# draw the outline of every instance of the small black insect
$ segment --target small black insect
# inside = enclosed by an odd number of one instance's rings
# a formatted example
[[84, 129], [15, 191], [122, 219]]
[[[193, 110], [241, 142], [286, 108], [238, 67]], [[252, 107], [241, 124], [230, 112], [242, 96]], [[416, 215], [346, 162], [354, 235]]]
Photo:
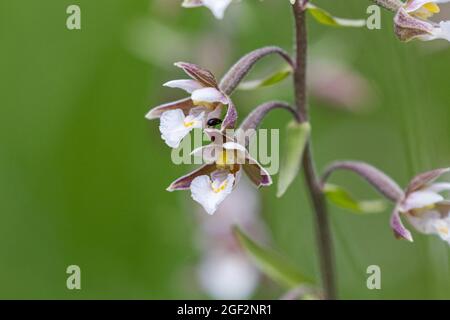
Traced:
[[222, 120], [218, 118], [212, 118], [208, 120], [207, 123], [208, 126], [213, 127], [218, 125], [222, 123]]

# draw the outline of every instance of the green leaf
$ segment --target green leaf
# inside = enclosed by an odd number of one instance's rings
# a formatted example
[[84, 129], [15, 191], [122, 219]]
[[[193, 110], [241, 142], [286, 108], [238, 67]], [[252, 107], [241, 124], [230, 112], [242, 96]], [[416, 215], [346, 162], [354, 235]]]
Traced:
[[324, 192], [329, 201], [330, 201], [339, 207], [346, 209], [358, 214], [366, 214], [384, 212], [386, 209], [386, 203], [382, 200], [369, 200], [359, 201], [354, 198], [348, 191], [339, 186], [331, 184], [326, 184], [324, 188]]
[[316, 21], [325, 25], [337, 27], [365, 27], [367, 22], [363, 19], [348, 19], [338, 18], [333, 16], [326, 11], [308, 2], [307, 9], [310, 14], [314, 17]]
[[277, 188], [277, 197], [281, 197], [283, 195], [294, 180], [298, 173], [301, 165], [302, 156], [310, 134], [311, 128], [308, 122], [301, 123], [291, 122], [287, 128], [287, 133], [286, 144], [283, 152], [284, 152], [280, 169]]
[[297, 287], [301, 284], [312, 284], [311, 280], [303, 276], [292, 264], [285, 260], [286, 259], [273, 251], [262, 247], [256, 243], [251, 239], [236, 226], [234, 226], [233, 230], [236, 237], [243, 248], [252, 258], [260, 270], [274, 281], [281, 285], [289, 288], [293, 288]]
[[241, 83], [238, 88], [238, 89], [243, 90], [253, 90], [259, 88], [270, 86], [280, 82], [287, 78], [292, 72], [292, 67], [288, 66], [272, 74], [267, 77], [262, 79], [249, 81]]

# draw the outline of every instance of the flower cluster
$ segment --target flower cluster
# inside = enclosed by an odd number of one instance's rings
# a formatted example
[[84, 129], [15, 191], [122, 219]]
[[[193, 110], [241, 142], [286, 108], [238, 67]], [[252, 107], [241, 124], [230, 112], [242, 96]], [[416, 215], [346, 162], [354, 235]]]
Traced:
[[158, 106], [152, 109], [146, 116], [147, 119], [153, 119], [160, 118], [160, 128], [161, 134], [167, 145], [173, 148], [177, 148], [184, 137], [194, 128], [204, 128], [210, 119], [215, 118], [221, 114], [222, 107], [228, 104], [228, 97], [219, 90], [216, 79], [212, 73], [194, 64], [179, 62], [174, 64], [185, 71], [192, 79], [175, 80], [165, 83], [164, 86], [181, 89], [192, 95], [188, 98]]
[[410, 224], [418, 231], [425, 234], [436, 234], [443, 240], [450, 244], [450, 199], [445, 199], [442, 193], [450, 190], [450, 182], [435, 182], [435, 180], [450, 171], [450, 168], [443, 169], [438, 169], [421, 174], [415, 177], [410, 183], [406, 190], [405, 195], [398, 203], [391, 218], [391, 224], [396, 235], [411, 241], [413, 240], [411, 234], [403, 225], [400, 220], [400, 214], [404, 215]]
[[409, 41], [415, 39], [426, 41], [438, 39], [442, 39], [450, 41], [450, 21], [443, 21], [437, 22], [430, 19], [441, 11], [439, 4], [450, 2], [450, 0], [406, 0], [406, 2], [401, 2], [398, 0], [373, 0], [377, 3], [387, 8], [396, 12], [394, 19], [394, 25], [395, 33], [400, 40], [405, 41]]
[[[184, 137], [192, 130], [196, 128], [203, 128], [205, 133], [210, 137], [212, 143], [193, 151], [193, 155], [200, 156], [206, 162], [203, 166], [173, 182], [167, 189], [168, 191], [183, 190], [190, 190], [193, 199], [202, 205], [208, 214], [213, 214], [217, 209], [219, 205], [232, 191], [238, 182], [243, 171], [257, 187], [270, 185], [272, 181], [270, 176], [267, 172], [256, 160], [252, 158], [244, 145], [237, 142], [238, 138], [234, 136], [228, 136], [224, 133], [229, 129], [234, 128], [237, 118], [236, 110], [230, 98], [220, 90], [216, 80], [211, 72], [194, 64], [179, 62], [174, 65], [183, 69], [192, 79], [168, 81], [164, 86], [183, 89], [191, 95], [187, 98], [155, 107], [146, 116], [147, 120], [160, 118], [160, 128], [161, 136], [168, 146], [176, 149]], [[223, 106], [229, 106], [223, 122], [220, 118]], [[222, 122], [220, 130], [211, 127]]]
[[[170, 148], [178, 148], [183, 139], [194, 129], [202, 129], [211, 142], [193, 151], [192, 155], [201, 157], [205, 163], [195, 170], [177, 179], [168, 187], [167, 191], [190, 190], [193, 200], [199, 203], [208, 214], [212, 215], [233, 191], [244, 173], [257, 188], [272, 185], [272, 179], [267, 171], [252, 157], [247, 149], [249, 141], [248, 132], [256, 129], [269, 111], [276, 109], [288, 110], [295, 120], [288, 127], [285, 160], [280, 172], [277, 195], [281, 196], [298, 175], [300, 167], [304, 168], [306, 186], [309, 190], [315, 213], [320, 250], [322, 276], [324, 283], [324, 298], [335, 299], [335, 288], [333, 276], [333, 258], [325, 198], [342, 207], [359, 213], [384, 211], [384, 204], [376, 201], [357, 201], [341, 187], [325, 183], [335, 170], [350, 170], [363, 178], [395, 205], [390, 220], [390, 225], [396, 237], [413, 242], [412, 234], [404, 225], [402, 219], [407, 220], [419, 233], [436, 235], [450, 245], [450, 200], [444, 196], [450, 191], [450, 182], [437, 182], [450, 168], [436, 169], [416, 176], [404, 190], [385, 173], [366, 163], [355, 161], [334, 161], [324, 172], [321, 178], [317, 176], [311, 148], [309, 116], [306, 104], [306, 46], [305, 15], [307, 11], [319, 22], [327, 26], [362, 27], [366, 25], [366, 21], [338, 18], [306, 0], [290, 0], [295, 18], [296, 43], [296, 56], [292, 57], [281, 48], [273, 46], [257, 49], [244, 56], [232, 66], [219, 82], [211, 72], [197, 65], [184, 62], [174, 63], [191, 78], [169, 81], [163, 86], [181, 89], [190, 95], [184, 99], [171, 102], [153, 108], [145, 117], [149, 119], [160, 119], [161, 137]], [[220, 238], [216, 247], [207, 254], [201, 273], [204, 286], [214, 294], [228, 297], [235, 296], [233, 281], [240, 284], [238, 291], [246, 296], [253, 290], [257, 280], [254, 271], [240, 253], [236, 254], [234, 246]], [[439, 5], [450, 0], [370, 0], [395, 13], [394, 26], [397, 37], [403, 41], [444, 39], [450, 41], [450, 21], [434, 22], [431, 18], [440, 11]], [[249, 89], [274, 84], [293, 74], [296, 109], [284, 102], [274, 101], [263, 103], [252, 111], [241, 123], [237, 131], [232, 132], [228, 129], [236, 129], [237, 111], [230, 96], [237, 87]], [[267, 273], [291, 286], [307, 281], [305, 277], [286, 267], [269, 253], [246, 237], [238, 230], [236, 234], [239, 241], [256, 259]], [[240, 83], [259, 60], [270, 54], [277, 54], [288, 64], [283, 70], [264, 80], [257, 80], [246, 86]], [[221, 19], [232, 0], [184, 0], [181, 6], [189, 8], [204, 6], [211, 10], [215, 17]], [[218, 271], [227, 275], [216, 281], [208, 281]], [[285, 297], [305, 292], [305, 287], [301, 286]], [[223, 220], [218, 222], [221, 227], [225, 226], [229, 237], [230, 226]], [[220, 211], [230, 211], [225, 204]], [[222, 270], [216, 266], [219, 260]], [[328, 98], [331, 92], [326, 92]]]
[[412, 242], [413, 238], [411, 233], [403, 224], [401, 218], [405, 217], [410, 224], [419, 232], [425, 234], [436, 234], [443, 240], [450, 244], [450, 199], [445, 198], [445, 192], [450, 191], [450, 182], [434, 182], [450, 171], [450, 168], [437, 169], [420, 174], [412, 179], [405, 191], [404, 191], [388, 176], [379, 170], [368, 164], [360, 162], [348, 161], [343, 162], [336, 162], [328, 167], [323, 177], [323, 183], [327, 180], [331, 173], [339, 169], [349, 170], [361, 176], [371, 184], [383, 195], [388, 199], [395, 203], [395, 207], [391, 216], [390, 224], [395, 236]]

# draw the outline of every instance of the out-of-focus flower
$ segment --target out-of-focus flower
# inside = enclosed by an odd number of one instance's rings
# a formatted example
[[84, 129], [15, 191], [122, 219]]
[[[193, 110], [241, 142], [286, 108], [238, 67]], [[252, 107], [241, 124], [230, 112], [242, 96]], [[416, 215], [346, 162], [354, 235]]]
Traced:
[[205, 129], [205, 133], [209, 135], [213, 143], [197, 149], [193, 151], [193, 155], [200, 155], [207, 162], [202, 167], [174, 181], [167, 189], [169, 191], [191, 189], [191, 194], [193, 199], [202, 205], [208, 214], [212, 214], [216, 211], [218, 206], [232, 191], [239, 179], [242, 169], [257, 187], [270, 185], [272, 182], [271, 178], [267, 171], [254, 159], [250, 155], [244, 146], [235, 142], [233, 137], [227, 137], [221, 131], [214, 129]]
[[259, 279], [259, 274], [255, 267], [249, 262], [247, 257], [241, 252], [233, 252], [217, 250], [208, 252], [204, 258], [199, 271], [200, 282], [209, 294], [220, 299], [244, 299], [249, 297], [255, 289]]
[[260, 201], [258, 193], [247, 181], [242, 181], [236, 188], [236, 192], [234, 192], [223, 202], [215, 215], [206, 217], [202, 212], [198, 214], [200, 225], [200, 244], [203, 254], [197, 270], [198, 279], [203, 289], [214, 299], [246, 299], [250, 298], [260, 282], [261, 275], [250, 259], [243, 251], [232, 231], [232, 226], [237, 225], [260, 241], [267, 242], [267, 229], [260, 216]]
[[444, 39], [450, 42], [450, 21], [442, 21], [438, 23], [429, 20], [433, 15], [440, 12], [439, 3], [443, 3], [450, 2], [450, 0], [408, 0], [397, 12], [394, 21], [395, 32], [401, 41], [408, 41], [414, 39], [418, 39], [423, 41], [427, 41], [437, 39]]
[[217, 19], [223, 19], [225, 11], [230, 4], [231, 4], [232, 0], [184, 0], [182, 4], [183, 7], [188, 8], [192, 8], [199, 7], [203, 6], [208, 8], [214, 15]]
[[311, 62], [309, 69], [309, 87], [312, 95], [316, 98], [324, 102], [328, 106], [341, 110], [353, 112], [361, 112], [366, 111], [374, 94], [372, 89], [367, 79], [362, 75], [348, 66], [340, 64], [328, 59], [321, 59]]
[[180, 100], [155, 107], [146, 116], [147, 119], [153, 119], [160, 118], [160, 127], [161, 135], [166, 144], [173, 148], [177, 148], [184, 137], [194, 128], [201, 128], [205, 126], [208, 119], [216, 117], [220, 114], [222, 106], [229, 103], [228, 97], [219, 90], [217, 82], [213, 74], [209, 71], [194, 64], [179, 62], [174, 65], [181, 68], [193, 79], [172, 80], [164, 84], [164, 86], [175, 88], [179, 88], [191, 94], [190, 98]]
[[404, 198], [397, 205], [391, 218], [391, 225], [396, 235], [413, 242], [411, 234], [403, 225], [400, 219], [400, 214], [404, 215], [412, 226], [418, 231], [425, 234], [436, 234], [443, 240], [450, 244], [450, 201], [441, 194], [446, 191], [450, 191], [450, 183], [446, 182], [441, 182], [435, 183], [435, 180], [450, 171], [450, 167], [426, 172], [415, 177], [411, 182], [406, 190]]
[[305, 285], [300, 285], [300, 286], [290, 290], [280, 297], [280, 300], [316, 300], [323, 299], [322, 295], [320, 294], [316, 288], [307, 286]]

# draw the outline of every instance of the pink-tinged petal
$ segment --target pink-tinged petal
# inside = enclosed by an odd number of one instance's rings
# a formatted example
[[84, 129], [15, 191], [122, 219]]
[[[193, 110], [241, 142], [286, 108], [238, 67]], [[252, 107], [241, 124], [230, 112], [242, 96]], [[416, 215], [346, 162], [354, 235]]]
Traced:
[[393, 230], [396, 237], [405, 239], [413, 243], [413, 239], [411, 234], [409, 230], [405, 228], [401, 220], [400, 213], [398, 207], [399, 206], [396, 206], [391, 216], [390, 223], [391, 227]]
[[167, 82], [162, 86], [164, 86], [172, 88], [178, 88], [183, 90], [189, 93], [191, 93], [196, 90], [203, 88], [202, 84], [195, 80], [185, 79], [181, 79], [183, 80], [174, 80]]
[[439, 193], [445, 191], [450, 191], [450, 183], [444, 182], [440, 183], [435, 183], [426, 188], [427, 191], [431, 191], [437, 193]]
[[225, 116], [221, 126], [221, 130], [223, 131], [227, 129], [234, 129], [237, 121], [238, 116], [237, 111], [233, 102], [232, 102], [230, 98], [229, 101], [226, 115]]
[[262, 167], [257, 163], [253, 163], [255, 164], [244, 164], [243, 167], [244, 171], [252, 182], [258, 187], [264, 186], [268, 186], [272, 184], [272, 179], [268, 172]]
[[204, 88], [198, 89], [192, 92], [191, 98], [197, 105], [201, 105], [201, 103], [217, 103], [228, 104], [228, 98], [222, 93], [217, 89], [213, 87], [208, 87]]
[[218, 153], [222, 150], [222, 149], [221, 145], [217, 144], [209, 144], [211, 145], [204, 146], [194, 149], [190, 154], [196, 157], [201, 157], [204, 162], [209, 163], [213, 163], [216, 161]]
[[213, 111], [209, 112], [207, 116], [207, 120], [214, 118], [221, 118], [222, 110], [222, 106], [221, 104], [217, 104], [217, 105]]
[[147, 113], [145, 117], [150, 120], [159, 118], [162, 114], [163, 113], [170, 110], [180, 109], [185, 113], [183, 114], [188, 115], [190, 110], [194, 107], [192, 100], [190, 98], [186, 98], [184, 99], [167, 103], [156, 107], [152, 109]]
[[272, 179], [270, 175], [265, 168], [260, 165], [256, 159], [254, 159], [246, 150], [245, 162], [242, 166], [245, 172], [250, 179], [258, 188], [262, 186], [268, 186], [272, 184]]
[[444, 198], [439, 194], [434, 192], [423, 190], [418, 190], [407, 195], [407, 196], [403, 203], [401, 204], [400, 209], [403, 212], [407, 212], [414, 209], [419, 209], [428, 207], [444, 200]]
[[439, 168], [441, 169], [437, 169], [433, 170], [420, 174], [413, 178], [409, 185], [408, 185], [406, 193], [408, 194], [418, 190], [433, 182], [444, 174], [448, 172], [450, 172], [450, 168]]
[[398, 10], [398, 11], [394, 18], [394, 30], [397, 37], [402, 41], [409, 41], [413, 39], [423, 37], [423, 36], [432, 35], [434, 28], [432, 24], [426, 21], [421, 20], [413, 17], [402, 8]]
[[189, 189], [192, 181], [197, 177], [203, 175], [207, 175], [216, 170], [216, 166], [213, 164], [207, 164], [188, 174], [179, 178], [173, 182], [172, 183], [166, 190], [170, 192], [177, 190], [185, 190]]
[[203, 84], [206, 87], [213, 87], [217, 88], [217, 83], [216, 79], [213, 74], [209, 71], [197, 65], [189, 63], [183, 62], [178, 62], [174, 65], [184, 70], [186, 74]]

